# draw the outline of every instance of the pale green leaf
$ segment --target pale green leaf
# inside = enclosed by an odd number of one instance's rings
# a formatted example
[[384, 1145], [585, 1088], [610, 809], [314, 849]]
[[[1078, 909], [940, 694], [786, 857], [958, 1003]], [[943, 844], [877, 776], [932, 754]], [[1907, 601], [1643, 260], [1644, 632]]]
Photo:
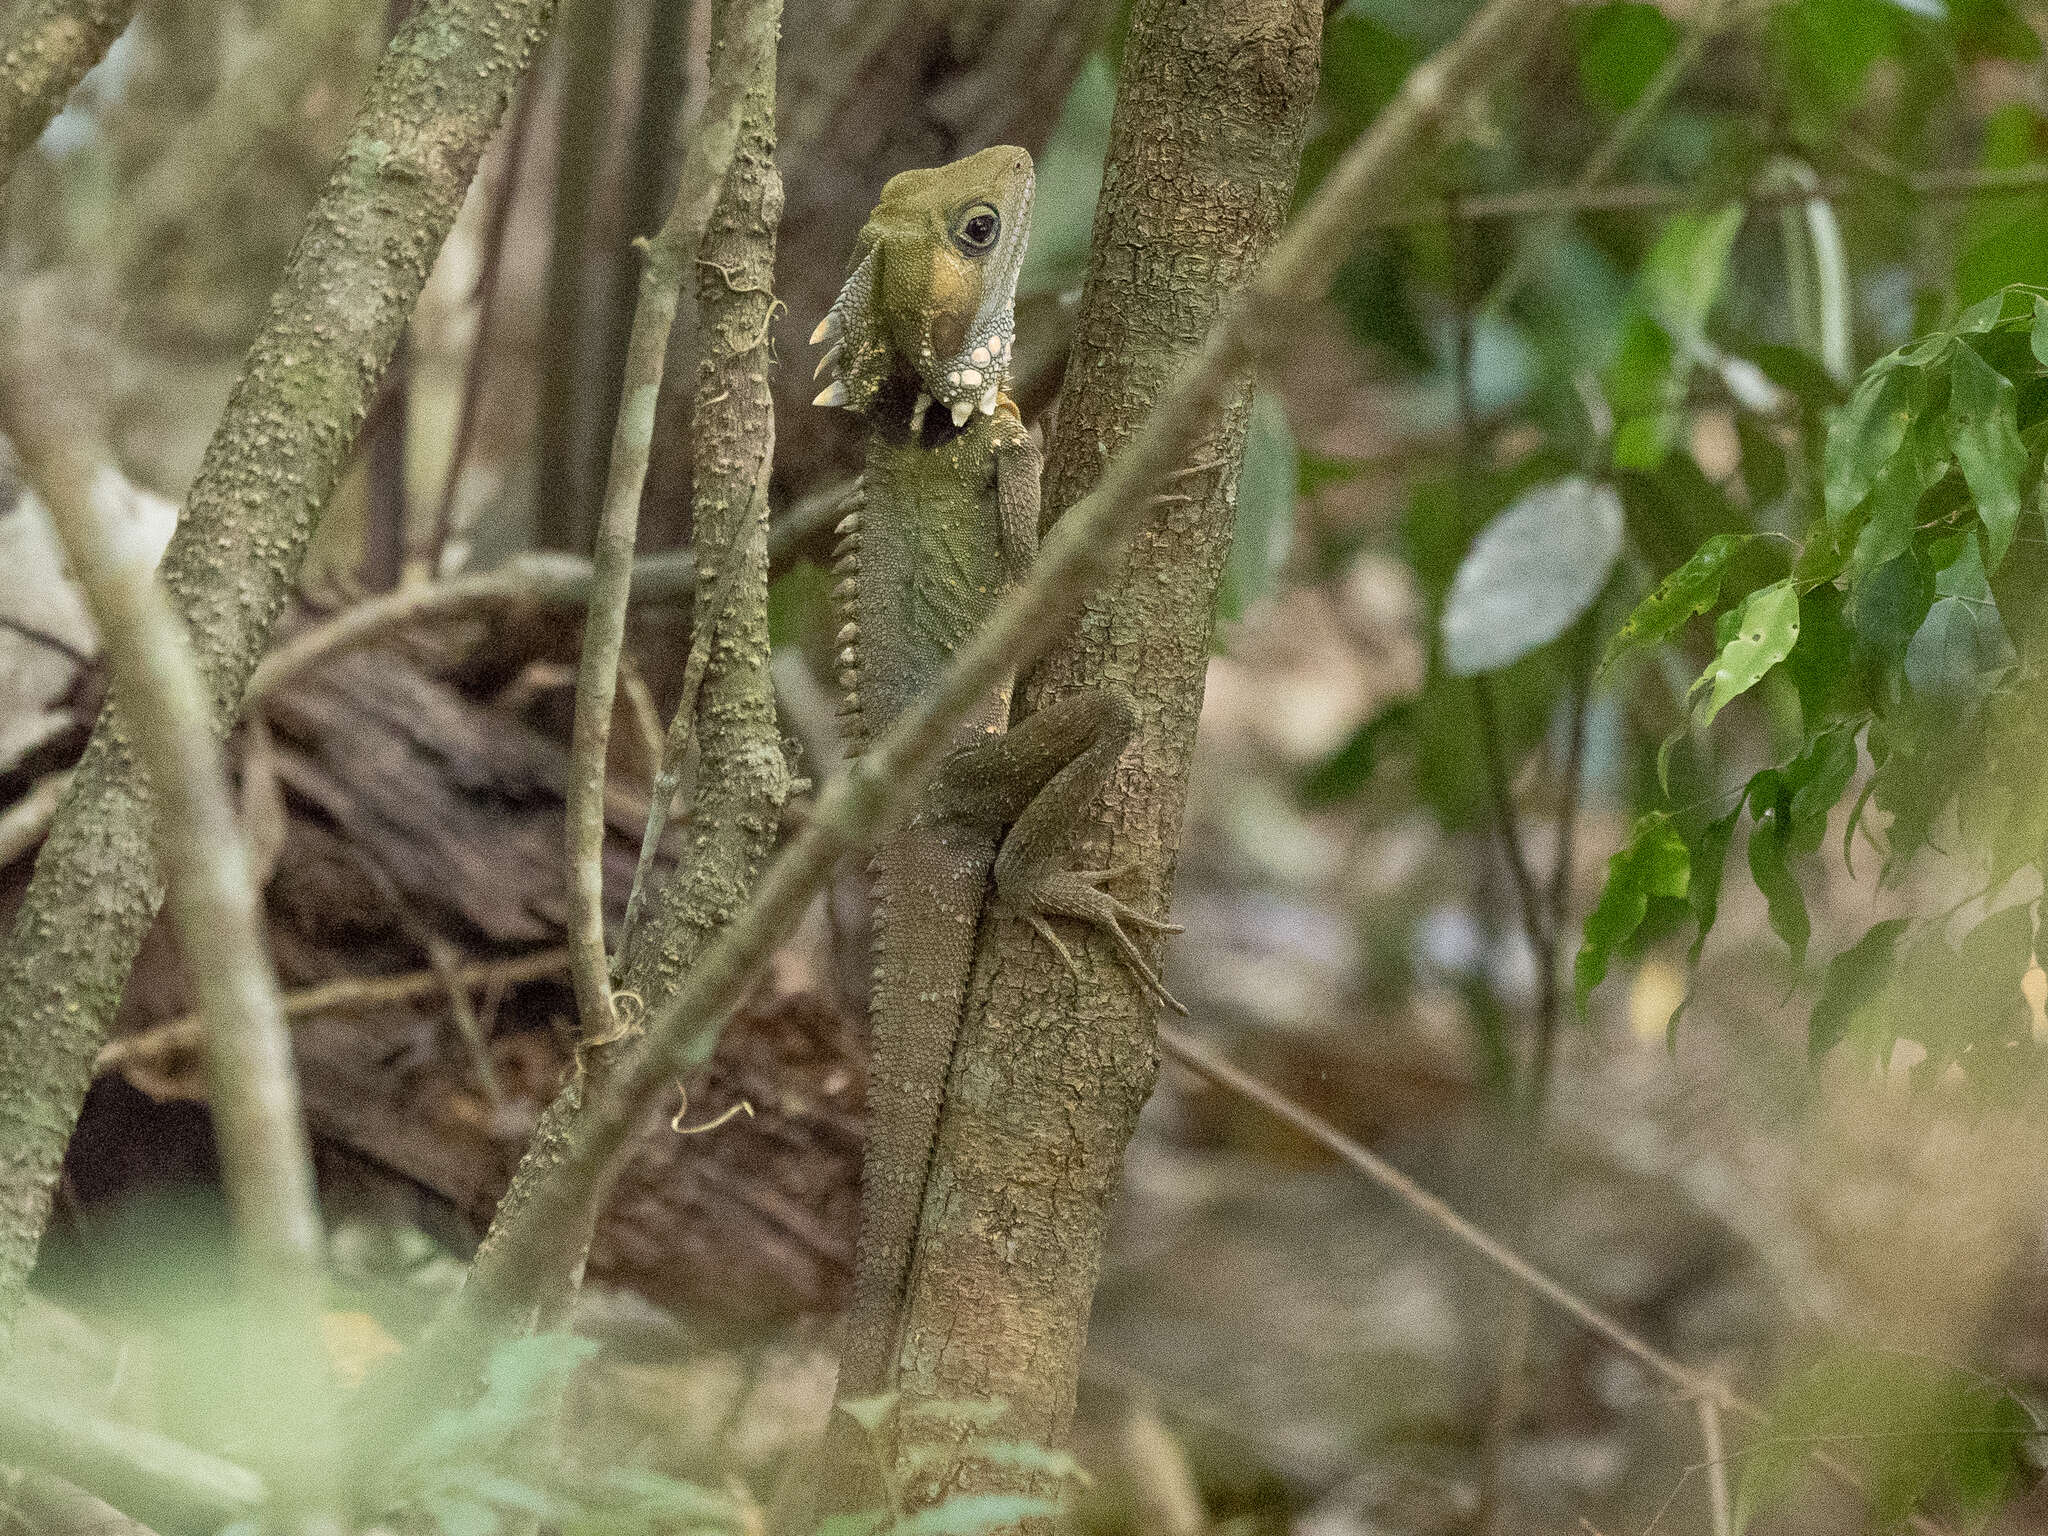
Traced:
[[1480, 531], [1454, 577], [1441, 622], [1446, 671], [1461, 677], [1501, 669], [1562, 633], [1586, 611], [1604, 587], [1620, 549], [1623, 510], [1613, 487], [1574, 476], [1534, 487]]
[[1695, 725], [1702, 729], [1708, 727], [1727, 703], [1752, 687], [1790, 652], [1799, 634], [1799, 599], [1793, 583], [1788, 579], [1752, 592], [1736, 615], [1732, 635], [1693, 686], [1702, 696], [1695, 710]]

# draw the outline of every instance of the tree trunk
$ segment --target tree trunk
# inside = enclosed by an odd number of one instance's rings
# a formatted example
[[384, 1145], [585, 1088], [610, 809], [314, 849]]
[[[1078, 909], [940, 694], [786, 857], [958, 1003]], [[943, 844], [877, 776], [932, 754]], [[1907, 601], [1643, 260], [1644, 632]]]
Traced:
[[[906, 1398], [1005, 1402], [999, 1437], [1056, 1443], [1068, 1428], [1108, 1214], [1126, 1145], [1157, 1072], [1153, 1004], [1098, 940], [1085, 944], [1083, 993], [1027, 925], [998, 913], [985, 923], [967, 1023], [956, 1054], [924, 1213], [901, 1367]], [[1090, 266], [1045, 483], [1045, 508], [1056, 516], [1087, 493], [1271, 246], [1288, 211], [1317, 75], [1322, 8], [1318, 0], [1141, 0], [1127, 44]], [[1180, 484], [1194, 499], [1164, 509], [1138, 539], [1121, 577], [1091, 599], [1073, 637], [1046, 657], [1022, 689], [1022, 714], [1082, 688], [1119, 685], [1137, 700], [1142, 733], [1122, 764], [1081, 867], [1135, 866], [1119, 890], [1143, 910], [1170, 885], [1210, 642], [1214, 599], [1230, 540], [1250, 380], [1194, 457], [1220, 466]], [[929, 1499], [961, 1479], [957, 1466], [919, 1495]], [[991, 1470], [997, 1482], [1029, 1476]]]
[[[290, 592], [312, 531], [489, 139], [551, 17], [555, 0], [425, 0], [386, 52], [344, 151], [314, 210], [202, 464], [161, 570], [213, 693], [216, 728], [226, 730]], [[112, 716], [103, 715], [45, 845], [0, 965], [0, 1340], [24, 1292], [61, 1160], [131, 964], [163, 896], [153, 849], [154, 819], [139, 772]]]

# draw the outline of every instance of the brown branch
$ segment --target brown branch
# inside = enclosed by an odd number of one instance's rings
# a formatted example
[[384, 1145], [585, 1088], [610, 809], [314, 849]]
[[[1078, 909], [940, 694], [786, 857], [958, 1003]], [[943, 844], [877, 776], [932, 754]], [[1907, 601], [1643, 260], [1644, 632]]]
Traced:
[[[607, 829], [604, 795], [612, 715], [621, 666], [640, 509], [670, 333], [680, 301], [683, 279], [692, 269], [720, 178], [684, 182], [661, 229], [645, 245], [645, 261], [623, 369], [607, 485], [599, 512], [591, 588], [576, 693], [566, 823], [570, 892], [569, 933], [573, 976], [584, 1040], [609, 1041], [619, 1033], [604, 931], [603, 852]], [[649, 849], [660, 841], [656, 824], [667, 807], [657, 784], [649, 821]], [[725, 157], [728, 164], [739, 123], [734, 114]], [[694, 708], [694, 699], [686, 696], [677, 719]]]
[[[263, 660], [244, 696], [249, 705], [277, 690], [287, 679], [343, 651], [370, 642], [413, 623], [449, 619], [477, 611], [522, 604], [573, 607], [588, 603], [593, 581], [591, 561], [569, 554], [528, 552], [488, 571], [454, 577], [371, 597], [299, 632]], [[808, 495], [774, 521], [769, 546], [771, 566], [785, 562], [807, 539], [839, 518], [853, 489], [847, 483]], [[687, 550], [643, 556], [633, 562], [630, 601], [636, 604], [680, 603], [693, 595], [697, 586], [696, 555]]]
[[[291, 1020], [367, 1011], [429, 1000], [445, 995], [450, 976], [432, 968], [386, 976], [341, 978], [281, 994], [284, 1015]], [[106, 1043], [95, 1058], [94, 1075], [146, 1065], [195, 1050], [203, 1044], [204, 1024], [198, 1017], [187, 1014]], [[452, 967], [452, 981], [464, 990], [503, 988], [565, 975], [570, 961], [566, 947], [551, 947], [503, 961], [478, 962]]]
[[136, 10], [135, 0], [30, 0], [0, 44], [0, 186], [4, 184], [19, 156], [39, 137], [78, 84], [125, 29]]
[[[337, 165], [316, 202], [204, 458], [161, 571], [197, 654], [217, 731], [229, 724], [291, 590], [313, 528], [346, 462], [353, 438], [510, 94], [552, 19], [554, 0], [424, 0], [384, 53]], [[0, 1330], [10, 1326], [38, 1243], [66, 1143], [136, 953], [163, 897], [152, 849], [155, 819], [138, 766], [118, 731], [103, 717], [53, 825], [0, 964], [0, 1201]]]

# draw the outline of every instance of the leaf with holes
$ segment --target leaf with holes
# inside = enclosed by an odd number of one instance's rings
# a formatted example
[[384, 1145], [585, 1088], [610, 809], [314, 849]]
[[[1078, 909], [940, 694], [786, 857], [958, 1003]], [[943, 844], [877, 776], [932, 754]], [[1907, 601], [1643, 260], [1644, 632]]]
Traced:
[[1709, 537], [1689, 559], [1642, 599], [1610, 640], [1599, 668], [1604, 673], [1627, 655], [1656, 644], [1676, 633], [1688, 619], [1707, 610], [1717, 601], [1723, 577], [1732, 559], [1756, 536], [1724, 533]]
[[1799, 634], [1799, 598], [1792, 581], [1788, 579], [1754, 591], [1735, 614], [1730, 633], [1714, 660], [1695, 682], [1692, 691], [1701, 696], [1693, 714], [1696, 727], [1703, 729], [1710, 725], [1727, 703], [1752, 687], [1789, 654]]

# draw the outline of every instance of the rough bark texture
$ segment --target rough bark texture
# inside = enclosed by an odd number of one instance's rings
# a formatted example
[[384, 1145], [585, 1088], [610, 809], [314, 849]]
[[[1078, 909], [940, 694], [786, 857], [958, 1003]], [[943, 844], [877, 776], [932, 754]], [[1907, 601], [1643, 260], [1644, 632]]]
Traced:
[[17, 157], [37, 139], [77, 85], [123, 31], [136, 10], [136, 0], [38, 0], [22, 9], [0, 52], [0, 184], [4, 182]]
[[[984, 930], [970, 1012], [956, 1056], [924, 1215], [901, 1372], [911, 1398], [1005, 1401], [1002, 1436], [1057, 1442], [1068, 1426], [1107, 1216], [1126, 1144], [1157, 1071], [1153, 1004], [1100, 942], [1086, 942], [1083, 991], [1024, 923], [995, 915]], [[1089, 491], [1273, 243], [1289, 205], [1317, 72], [1322, 7], [1314, 0], [1144, 0], [1133, 12], [1090, 268], [1045, 485], [1045, 510], [1054, 517]], [[1195, 501], [1166, 507], [1138, 537], [1122, 577], [1092, 597], [1072, 639], [1049, 654], [1029, 679], [1018, 708], [1027, 715], [1080, 689], [1114, 683], [1139, 701], [1141, 733], [1119, 768], [1102, 813], [1103, 844], [1086, 866], [1135, 865], [1119, 894], [1146, 910], [1169, 888], [1209, 648], [1214, 596], [1228, 549], [1250, 382], [1193, 458], [1222, 461], [1223, 473], [1200, 477]]]
[[[204, 459], [162, 570], [211, 689], [217, 728], [231, 721], [293, 583], [307, 543], [486, 144], [552, 14], [554, 0], [425, 0], [386, 52], [344, 151], [314, 210]], [[163, 896], [152, 849], [153, 817], [128, 748], [104, 715], [53, 827], [0, 967], [0, 1328], [19, 1302], [46, 1216], [50, 1189], [130, 966]]]
[[[774, 164], [773, 43], [780, 10], [775, 0], [721, 0], [714, 14], [713, 74], [743, 82], [738, 135], [696, 259], [702, 355], [693, 424], [698, 538], [697, 631], [714, 637], [695, 717], [700, 763], [693, 795], [688, 848], [677, 876], [651, 892], [645, 919], [630, 938], [619, 968], [622, 993], [638, 997], [639, 1018], [666, 998], [705, 942], [745, 906], [755, 873], [772, 847], [789, 786], [768, 671], [766, 466], [773, 452], [774, 424], [767, 339], [774, 242], [783, 197]], [[629, 1038], [589, 1052], [586, 1070], [545, 1113], [472, 1273], [463, 1301], [469, 1315], [444, 1332], [455, 1343], [525, 1316], [552, 1317], [574, 1292], [603, 1189], [587, 1189], [580, 1231], [561, 1234], [551, 1273], [534, 1273], [529, 1261], [500, 1261], [527, 1246], [505, 1240], [535, 1189], [560, 1174], [580, 1133], [579, 1118], [586, 1099], [600, 1092], [639, 1043]], [[707, 568], [722, 557], [739, 568], [724, 573]]]

